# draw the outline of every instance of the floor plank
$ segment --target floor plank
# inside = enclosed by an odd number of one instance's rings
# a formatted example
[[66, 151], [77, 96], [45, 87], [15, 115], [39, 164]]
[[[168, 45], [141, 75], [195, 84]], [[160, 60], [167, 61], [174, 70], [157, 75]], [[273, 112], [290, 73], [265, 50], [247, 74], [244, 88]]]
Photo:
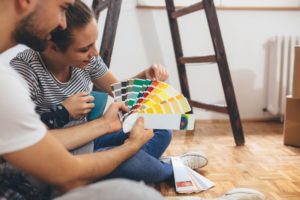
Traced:
[[[196, 123], [195, 131], [187, 133], [178, 131], [174, 133], [173, 139], [165, 154], [168, 155], [179, 155], [191, 150], [201, 150], [207, 154], [209, 161], [208, 165], [204, 168], [199, 170], [200, 173], [211, 180], [216, 184], [214, 188], [192, 196], [207, 197], [216, 197], [235, 187], [250, 187], [258, 190], [264, 193], [268, 200], [281, 200], [285, 199], [292, 200], [300, 200], [300, 148], [291, 147], [283, 145], [283, 134], [282, 136], [283, 125], [276, 122], [244, 122], [243, 126], [245, 134], [246, 144], [243, 146], [235, 146], [231, 130], [230, 124], [226, 122], [200, 122]], [[163, 183], [158, 188], [164, 196], [177, 196], [173, 186]]]

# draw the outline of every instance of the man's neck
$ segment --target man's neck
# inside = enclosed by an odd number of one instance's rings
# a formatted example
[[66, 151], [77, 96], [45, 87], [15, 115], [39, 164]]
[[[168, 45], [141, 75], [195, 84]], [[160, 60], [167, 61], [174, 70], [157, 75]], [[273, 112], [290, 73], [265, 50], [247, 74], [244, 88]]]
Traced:
[[[14, 18], [6, 13], [9, 13], [4, 11], [6, 10], [0, 9], [0, 54], [7, 50], [8, 49], [16, 45], [16, 43], [13, 38], [13, 32], [15, 28]], [[0, 6], [2, 6], [1, 4]]]
[[[7, 50], [8, 49], [16, 45], [16, 44], [12, 39], [12, 34], [11, 34], [8, 32], [4, 30], [7, 27], [3, 26], [4, 28], [2, 29], [1, 27], [0, 36], [0, 54]], [[0, 23], [1, 25], [1, 21]]]

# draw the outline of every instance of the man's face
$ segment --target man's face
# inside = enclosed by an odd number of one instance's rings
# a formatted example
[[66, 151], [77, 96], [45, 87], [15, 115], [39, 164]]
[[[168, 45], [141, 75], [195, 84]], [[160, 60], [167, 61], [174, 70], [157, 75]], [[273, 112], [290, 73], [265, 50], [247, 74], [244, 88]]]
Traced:
[[18, 23], [16, 28], [13, 34], [14, 40], [18, 43], [24, 44], [37, 51], [42, 51], [46, 48], [47, 44], [47, 40], [50, 39], [50, 33], [57, 27], [64, 29], [66, 28], [66, 19], [65, 12], [69, 5], [74, 3], [74, 0], [39, 0], [35, 8], [31, 13], [26, 16]]

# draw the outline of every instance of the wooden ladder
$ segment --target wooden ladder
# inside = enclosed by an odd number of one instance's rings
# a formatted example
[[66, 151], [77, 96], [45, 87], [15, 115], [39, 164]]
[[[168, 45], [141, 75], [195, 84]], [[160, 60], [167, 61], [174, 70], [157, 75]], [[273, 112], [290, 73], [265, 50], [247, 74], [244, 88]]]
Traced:
[[101, 12], [107, 8], [107, 13], [105, 23], [100, 49], [101, 56], [105, 64], [109, 67], [110, 65], [114, 44], [117, 28], [119, 17], [122, 1], [123, 0], [93, 0], [92, 4], [92, 8], [95, 14], [97, 20], [98, 20]]
[[[183, 94], [189, 101], [191, 106], [217, 112], [224, 113], [229, 115], [234, 138], [236, 145], [243, 145], [245, 142], [242, 125], [240, 118], [236, 99], [225, 51], [218, 20], [215, 7], [213, 0], [201, 0], [203, 1], [184, 8], [176, 10], [173, 0], [165, 0], [171, 32], [177, 66], [181, 89]], [[213, 62], [217, 62], [227, 106], [212, 105], [195, 101], [191, 99], [186, 70], [186, 63], [210, 63]], [[181, 42], [177, 19], [180, 17], [203, 9], [205, 12], [214, 49], [215, 55], [211, 55], [195, 57], [184, 57]]]

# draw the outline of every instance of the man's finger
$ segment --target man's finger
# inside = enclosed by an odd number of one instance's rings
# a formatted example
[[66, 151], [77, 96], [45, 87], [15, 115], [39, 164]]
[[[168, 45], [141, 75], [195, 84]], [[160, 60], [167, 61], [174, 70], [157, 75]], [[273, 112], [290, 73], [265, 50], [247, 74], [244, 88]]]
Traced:
[[136, 121], [134, 125], [134, 127], [138, 127], [144, 129], [144, 118], [143, 117], [139, 117]]

